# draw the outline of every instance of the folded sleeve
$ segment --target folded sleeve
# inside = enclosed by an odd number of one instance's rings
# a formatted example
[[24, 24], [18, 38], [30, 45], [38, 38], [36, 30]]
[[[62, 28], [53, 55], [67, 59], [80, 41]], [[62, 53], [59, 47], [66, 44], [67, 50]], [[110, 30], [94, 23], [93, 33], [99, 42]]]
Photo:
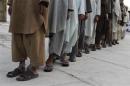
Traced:
[[69, 11], [74, 11], [74, 0], [68, 0], [68, 7]]
[[41, 0], [38, 2], [46, 6], [47, 8], [50, 2], [50, 0]]
[[85, 15], [85, 0], [81, 0], [80, 3], [79, 11], [78, 14], [82, 14]]
[[91, 1], [90, 0], [86, 0], [86, 12], [88, 13], [92, 12], [92, 11]]

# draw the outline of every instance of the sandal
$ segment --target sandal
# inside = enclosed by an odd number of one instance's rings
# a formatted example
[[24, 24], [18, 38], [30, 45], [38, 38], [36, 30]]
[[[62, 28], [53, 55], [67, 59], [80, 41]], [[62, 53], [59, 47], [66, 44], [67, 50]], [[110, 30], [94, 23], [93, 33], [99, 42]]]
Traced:
[[25, 71], [25, 67], [21, 68], [20, 70], [20, 68], [16, 68], [16, 69], [10, 72], [8, 72], [7, 76], [8, 78], [12, 78], [24, 73]]
[[69, 56], [66, 55], [68, 54], [63, 54], [61, 57], [61, 65], [64, 67], [68, 67], [69, 65]]
[[52, 72], [53, 70], [53, 65], [51, 64], [46, 64], [45, 69], [44, 67], [44, 72]]
[[67, 60], [61, 60], [61, 65], [64, 67], [68, 67], [69, 65], [69, 61]]
[[15, 79], [18, 81], [29, 81], [29, 80], [37, 78], [39, 75], [40, 74], [36, 74], [34, 73], [29, 69], [26, 70], [28, 71], [24, 71], [26, 72], [20, 75], [18, 75], [20, 76]]

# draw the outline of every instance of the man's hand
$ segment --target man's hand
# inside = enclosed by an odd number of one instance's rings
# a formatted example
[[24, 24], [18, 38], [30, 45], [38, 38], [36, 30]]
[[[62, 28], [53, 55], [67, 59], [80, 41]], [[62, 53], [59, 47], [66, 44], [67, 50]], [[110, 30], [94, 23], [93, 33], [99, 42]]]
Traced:
[[8, 11], [8, 13], [11, 17], [12, 11], [12, 6], [9, 6]]
[[70, 11], [68, 10], [67, 18], [68, 20], [71, 16], [73, 12], [74, 11]]
[[89, 19], [88, 18], [88, 13], [85, 13], [85, 20]]
[[46, 7], [44, 5], [40, 5], [40, 14], [43, 15], [44, 15]]
[[81, 14], [80, 13], [79, 18], [80, 20], [84, 20], [85, 19], [85, 15]]
[[94, 21], [94, 22], [98, 22], [99, 18], [98, 14], [97, 16], [96, 14]]

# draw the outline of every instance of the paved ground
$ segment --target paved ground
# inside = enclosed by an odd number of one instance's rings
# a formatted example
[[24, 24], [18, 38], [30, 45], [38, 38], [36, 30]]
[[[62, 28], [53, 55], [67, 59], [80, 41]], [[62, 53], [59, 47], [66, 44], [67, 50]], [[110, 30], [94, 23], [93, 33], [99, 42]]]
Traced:
[[[126, 38], [120, 42], [120, 45], [113, 46], [112, 48], [108, 48], [100, 50], [100, 51], [93, 52], [92, 51], [90, 55], [86, 55], [84, 54], [82, 58], [78, 58], [76, 63], [71, 63], [71, 66], [67, 68], [64, 68], [57, 64], [56, 64], [54, 72], [50, 73], [46, 73], [42, 71], [42, 67], [39, 71], [40, 77], [37, 79], [26, 82], [18, 82], [14, 79], [16, 78], [10, 79], [6, 77], [6, 73], [16, 67], [17, 65], [16, 63], [12, 63], [11, 60], [10, 38], [11, 33], [10, 35], [8, 32], [8, 23], [0, 23], [0, 66], [0, 86], [130, 86], [130, 33], [127, 33]], [[47, 52], [47, 46], [46, 48], [46, 54]], [[46, 39], [46, 43], [48, 42]]]

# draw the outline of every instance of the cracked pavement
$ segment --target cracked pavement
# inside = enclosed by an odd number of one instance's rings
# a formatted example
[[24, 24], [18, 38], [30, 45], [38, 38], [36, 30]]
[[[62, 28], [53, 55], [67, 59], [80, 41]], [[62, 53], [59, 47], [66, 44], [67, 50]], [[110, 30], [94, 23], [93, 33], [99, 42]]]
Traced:
[[[100, 50], [95, 52], [91, 52], [91, 54], [87, 55], [85, 54], [84, 53], [82, 58], [77, 58], [77, 62], [76, 63], [72, 63], [71, 62], [70, 67], [66, 68], [60, 66], [58, 62], [57, 64], [56, 62], [54, 71], [51, 73], [47, 73], [43, 72], [43, 67], [41, 67], [39, 71], [38, 71], [40, 75], [39, 78], [30, 81], [24, 82], [17, 82], [15, 79], [15, 78], [10, 79], [6, 77], [6, 73], [14, 69], [17, 65], [17, 63], [12, 63], [11, 60], [11, 35], [12, 34], [8, 33], [8, 27], [9, 23], [0, 23], [0, 66], [1, 64], [0, 71], [0, 85], [3, 86], [130, 86], [130, 33], [128, 33], [127, 32], [126, 37], [124, 40], [120, 41], [120, 44], [112, 47], [112, 48], [109, 47], [105, 49]], [[48, 39], [46, 39], [46, 57], [48, 56], [47, 49]]]

